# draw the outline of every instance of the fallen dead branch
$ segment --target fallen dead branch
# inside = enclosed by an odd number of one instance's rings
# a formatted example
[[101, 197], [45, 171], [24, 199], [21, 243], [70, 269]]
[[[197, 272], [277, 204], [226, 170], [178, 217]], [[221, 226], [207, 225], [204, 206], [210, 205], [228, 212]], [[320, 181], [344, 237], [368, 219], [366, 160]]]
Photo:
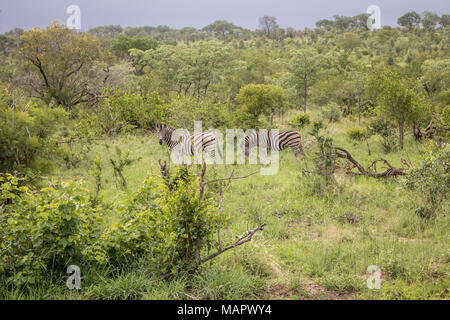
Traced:
[[[392, 166], [386, 159], [381, 158], [372, 162], [372, 164], [366, 169], [360, 164], [356, 161], [348, 151], [343, 148], [334, 146], [335, 153], [338, 158], [342, 158], [348, 160], [354, 166], [350, 169], [357, 168], [360, 174], [372, 177], [379, 178], [384, 178], [401, 175], [406, 175], [406, 171], [410, 166], [405, 159], [402, 159], [402, 163], [408, 167], [406, 168], [400, 168]], [[379, 161], [383, 163], [388, 167], [385, 171], [379, 173], [376, 166]]]

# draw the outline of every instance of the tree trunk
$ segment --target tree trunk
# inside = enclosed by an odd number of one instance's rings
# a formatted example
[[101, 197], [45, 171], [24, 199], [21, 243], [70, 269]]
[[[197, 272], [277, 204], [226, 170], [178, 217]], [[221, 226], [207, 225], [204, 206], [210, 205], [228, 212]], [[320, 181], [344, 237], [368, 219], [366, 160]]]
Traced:
[[360, 125], [361, 121], [361, 103], [359, 100], [358, 105], [358, 125]]
[[303, 110], [305, 114], [307, 111], [307, 81], [308, 80], [304, 79], [304, 106]]
[[398, 123], [399, 135], [399, 139], [400, 149], [403, 149], [404, 147], [404, 121], [399, 121]]

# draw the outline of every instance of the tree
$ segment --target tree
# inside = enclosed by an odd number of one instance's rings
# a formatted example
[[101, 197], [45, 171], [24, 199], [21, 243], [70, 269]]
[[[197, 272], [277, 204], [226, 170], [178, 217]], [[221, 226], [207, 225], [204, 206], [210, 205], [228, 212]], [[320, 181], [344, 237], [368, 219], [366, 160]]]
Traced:
[[288, 64], [288, 82], [294, 89], [298, 97], [303, 99], [303, 110], [306, 114], [309, 89], [318, 78], [319, 72], [321, 68], [322, 60], [321, 55], [320, 57], [315, 50], [307, 48], [309, 49], [303, 49], [293, 52], [292, 57]]
[[322, 19], [316, 22], [316, 27], [318, 28], [322, 28], [329, 29], [333, 27], [334, 25], [334, 21], [326, 19]]
[[448, 14], [444, 14], [440, 17], [439, 22], [440, 26], [445, 29], [449, 24], [450, 26], [450, 15]]
[[129, 52], [134, 59], [134, 64], [141, 73], [147, 66], [151, 76], [158, 80], [166, 94], [172, 91], [186, 95], [190, 93], [196, 97], [198, 101], [202, 96], [206, 96], [211, 85], [219, 81], [223, 75], [234, 70], [228, 61], [228, 52], [224, 46], [216, 41], [200, 41], [190, 44], [189, 46], [181, 44], [177, 46], [167, 45], [162, 45], [158, 48], [145, 51], [133, 49]]
[[409, 27], [407, 28], [411, 31], [413, 27], [418, 26], [421, 21], [421, 17], [420, 16], [417, 12], [413, 11], [405, 14], [399, 18], [398, 18], [397, 22], [400, 26], [405, 27]]
[[219, 37], [224, 41], [225, 41], [228, 35], [232, 35], [236, 29], [237, 30], [241, 29], [243, 28], [238, 27], [231, 23], [223, 20], [218, 20], [203, 28], [203, 31], [205, 31], [213, 34], [214, 36]]
[[279, 27], [275, 17], [273, 16], [264, 16], [259, 18], [259, 23], [260, 29], [268, 36], [266, 37], [270, 37]]
[[440, 19], [438, 15], [435, 13], [428, 11], [426, 11], [422, 13], [422, 17], [421, 22], [423, 26], [426, 31], [431, 31], [435, 30], [436, 26]]
[[121, 34], [111, 41], [111, 49], [114, 54], [119, 57], [124, 57], [128, 56], [130, 49], [137, 49], [145, 51], [147, 50], [156, 48], [158, 46], [158, 42], [154, 40], [148, 36], [138, 36], [130, 37], [126, 35]]
[[362, 41], [358, 35], [351, 33], [344, 33], [343, 37], [340, 39], [339, 44], [347, 53], [350, 53], [355, 49], [361, 46], [362, 45]]
[[107, 66], [104, 62], [105, 57], [101, 54], [98, 41], [95, 37], [85, 34], [81, 35], [75, 33], [62, 24], [54, 23], [44, 30], [33, 29], [24, 33], [20, 38], [20, 56], [25, 60], [28, 76], [23, 80], [25, 85], [29, 88], [33, 95], [49, 103], [53, 101], [69, 110], [75, 105], [92, 101], [96, 98], [95, 88], [106, 79], [107, 71]]
[[270, 123], [272, 126], [274, 113], [282, 110], [288, 106], [287, 97], [282, 88], [278, 86], [267, 84], [250, 84], [241, 88], [239, 93], [236, 98], [237, 102], [241, 105], [238, 114], [242, 125], [249, 127], [254, 127], [259, 125], [259, 119], [260, 115], [267, 115], [270, 119]]
[[106, 26], [101, 26], [89, 29], [89, 33], [94, 35], [98, 37], [113, 38], [123, 32], [123, 28], [119, 25], [110, 25]]
[[372, 93], [376, 95], [376, 99], [380, 107], [380, 111], [382, 115], [390, 120], [396, 121], [398, 128], [400, 149], [403, 149], [404, 145], [404, 135], [405, 127], [409, 121], [416, 121], [422, 115], [425, 102], [418, 93], [411, 89], [408, 80], [400, 76], [397, 72], [390, 70], [384, 70], [380, 72], [377, 71], [370, 80], [370, 86]]
[[423, 65], [422, 70], [423, 68], [422, 76], [420, 80], [429, 98], [436, 102], [439, 102], [439, 95], [444, 92], [448, 91], [450, 88], [450, 59], [445, 59], [443, 60], [427, 60]]

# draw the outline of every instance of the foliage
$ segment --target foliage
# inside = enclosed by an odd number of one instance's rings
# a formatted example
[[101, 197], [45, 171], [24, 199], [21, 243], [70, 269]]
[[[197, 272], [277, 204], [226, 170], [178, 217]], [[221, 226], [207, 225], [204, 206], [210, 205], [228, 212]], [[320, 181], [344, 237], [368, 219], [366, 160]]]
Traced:
[[421, 217], [427, 219], [434, 217], [435, 213], [445, 205], [450, 189], [450, 145], [446, 144], [440, 149], [436, 149], [430, 142], [426, 148], [424, 155], [419, 165], [410, 169], [407, 176], [404, 181], [405, 188], [410, 191], [413, 201], [419, 205], [414, 212]]
[[213, 204], [211, 195], [207, 195], [206, 199], [199, 199], [199, 180], [181, 167], [170, 183], [157, 179], [147, 179], [142, 187], [127, 200], [123, 209], [122, 220], [102, 236], [102, 241], [105, 245], [104, 249], [112, 259], [126, 259], [145, 252], [150, 254], [152, 263], [157, 267], [157, 272], [174, 274], [184, 270], [192, 270], [196, 268], [199, 262], [197, 259], [199, 254], [208, 250], [212, 247], [217, 225], [220, 220], [216, 208]]
[[7, 281], [12, 281], [15, 285], [30, 284], [46, 279], [55, 270], [62, 271], [65, 266], [72, 261], [80, 261], [82, 250], [91, 237], [96, 237], [93, 231], [95, 227], [96, 209], [92, 207], [88, 193], [83, 189], [73, 183], [64, 185], [61, 189], [47, 188], [37, 193], [31, 192], [26, 186], [20, 186], [20, 180], [10, 175], [0, 177], [1, 186], [0, 203], [0, 233], [1, 237], [0, 264], [0, 276], [6, 277]]
[[135, 49], [130, 50], [130, 54], [134, 59], [134, 64], [138, 73], [149, 72], [152, 78], [160, 82], [160, 87], [161, 93], [166, 95], [173, 91], [186, 96], [189, 92], [199, 100], [203, 97], [206, 97], [210, 86], [220, 80], [222, 76], [234, 70], [228, 60], [228, 53], [225, 47], [216, 41], [200, 41], [188, 46], [181, 44], [177, 46], [169, 45], [162, 45], [155, 49], [151, 49], [146, 51]]
[[416, 12], [414, 11], [406, 13], [397, 20], [398, 24], [404, 27], [408, 27], [410, 31], [413, 27], [414, 27], [419, 25], [421, 18], [419, 14]]
[[417, 118], [427, 111], [428, 105], [419, 92], [419, 93], [410, 88], [408, 81], [400, 76], [398, 73], [392, 70], [385, 70], [374, 74], [370, 81], [372, 90], [378, 93], [377, 101], [380, 105], [382, 114], [384, 116], [389, 120], [395, 120], [398, 126], [399, 138], [399, 145], [402, 150], [404, 146], [404, 132], [407, 122], [417, 120]]
[[171, 100], [171, 101], [167, 106], [167, 112], [168, 114], [166, 123], [171, 126], [177, 128], [186, 128], [190, 130], [193, 130], [194, 121], [202, 121], [203, 128], [212, 128], [219, 129], [224, 127], [231, 122], [229, 112], [228, 114], [229, 105], [214, 99], [203, 99], [197, 102], [195, 98], [187, 96], [181, 96]]
[[165, 121], [167, 111], [163, 102], [157, 93], [150, 93], [143, 95], [131, 91], [113, 90], [105, 90], [107, 95], [99, 101], [96, 112], [94, 116], [95, 125], [100, 127], [102, 133], [107, 135], [116, 134], [122, 131], [126, 131], [135, 128], [139, 128], [147, 130], [154, 127], [156, 123]]
[[303, 99], [303, 109], [305, 113], [307, 109], [308, 94], [309, 95], [308, 89], [312, 86], [317, 79], [320, 70], [322, 66], [322, 57], [316, 53], [313, 49], [303, 49], [292, 52], [292, 57], [288, 64], [288, 76], [287, 80], [289, 85], [293, 87], [298, 97]]
[[240, 107], [237, 112], [237, 121], [245, 128], [257, 128], [261, 125], [259, 118], [262, 115], [269, 117], [271, 125], [273, 122], [273, 117], [276, 111], [281, 111], [287, 107], [287, 97], [282, 88], [274, 85], [255, 84], [251, 84], [246, 86], [242, 87], [236, 99], [240, 105]]
[[354, 141], [364, 141], [366, 144], [368, 151], [368, 155], [372, 155], [371, 154], [370, 148], [368, 140], [373, 133], [365, 127], [357, 126], [353, 127], [348, 128], [346, 132], [349, 138]]
[[[140, 161], [140, 158], [130, 158], [130, 150], [123, 154], [120, 148], [116, 146], [115, 150], [117, 158], [111, 158], [109, 159], [113, 168], [114, 176], [117, 186], [117, 182], [120, 182], [120, 184], [126, 191], [127, 187], [126, 180], [123, 174], [124, 169], [131, 164], [136, 161]], [[99, 185], [98, 180], [98, 172], [97, 175], [97, 186]], [[97, 172], [99, 171], [98, 164], [97, 165]]]
[[341, 110], [339, 106], [335, 104], [330, 104], [332, 105], [322, 108], [322, 115], [325, 120], [328, 120], [329, 123], [336, 122], [337, 122], [340, 120], [341, 114]]
[[182, 167], [173, 177], [169, 184], [160, 179], [147, 179], [139, 190], [114, 205], [120, 213], [118, 220], [109, 227], [105, 229], [104, 218], [110, 213], [95, 194], [95, 198], [82, 187], [73, 183], [64, 184], [57, 188], [48, 187], [34, 193], [25, 186], [20, 186], [21, 180], [9, 174], [0, 178], [0, 233], [1, 237], [0, 266], [0, 278], [17, 285], [38, 283], [55, 272], [59, 273], [71, 262], [85, 264], [121, 266], [123, 262], [135, 261], [141, 254], [147, 254], [151, 259], [154, 269], [162, 273], [177, 273], [183, 270], [192, 271], [198, 267], [200, 254], [206, 253], [212, 248], [219, 220], [224, 225], [227, 216], [220, 217], [217, 211], [214, 193], [207, 192], [203, 198], [199, 197], [200, 188], [198, 179]]
[[387, 153], [397, 150], [397, 144], [395, 136], [395, 130], [389, 122], [381, 118], [376, 118], [378, 119], [372, 120], [369, 124], [369, 131], [371, 134], [375, 134], [379, 135], [382, 139], [382, 143], [383, 151]]
[[12, 102], [12, 97], [6, 88], [0, 94], [0, 172], [7, 172], [17, 171], [22, 172], [27, 168], [31, 168], [41, 170], [48, 168], [49, 164], [46, 160], [50, 160], [49, 155], [55, 151], [55, 140], [53, 136], [54, 132], [67, 120], [67, 115], [65, 111], [59, 108], [51, 109], [47, 107], [43, 107], [35, 101], [29, 101], [25, 104], [19, 104]]
[[295, 116], [288, 121], [287, 123], [291, 126], [292, 126], [298, 129], [302, 129], [308, 125], [310, 124], [310, 118], [308, 114], [300, 114], [296, 116]]
[[95, 89], [105, 76], [104, 68], [106, 65], [96, 38], [86, 34], [78, 35], [62, 24], [53, 23], [50, 27], [43, 30], [33, 29], [25, 32], [20, 38], [20, 53], [26, 64], [25, 72], [29, 73], [29, 78], [24, 79], [25, 84], [33, 94], [49, 103], [54, 101], [56, 105], [64, 106], [68, 111], [77, 104], [88, 102], [95, 98]]
[[148, 36], [137, 36], [131, 37], [124, 34], [120, 34], [111, 41], [111, 49], [114, 54], [119, 57], [124, 57], [128, 55], [130, 49], [136, 49], [144, 51], [154, 49], [158, 46], [158, 42], [154, 40]]

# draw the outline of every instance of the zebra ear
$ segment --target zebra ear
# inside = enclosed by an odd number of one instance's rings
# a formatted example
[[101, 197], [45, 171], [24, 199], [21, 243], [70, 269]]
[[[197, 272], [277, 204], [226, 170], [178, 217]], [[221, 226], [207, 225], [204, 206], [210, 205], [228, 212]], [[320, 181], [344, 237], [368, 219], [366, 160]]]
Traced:
[[156, 123], [155, 126], [155, 127], [158, 131], [160, 128], [160, 124]]

